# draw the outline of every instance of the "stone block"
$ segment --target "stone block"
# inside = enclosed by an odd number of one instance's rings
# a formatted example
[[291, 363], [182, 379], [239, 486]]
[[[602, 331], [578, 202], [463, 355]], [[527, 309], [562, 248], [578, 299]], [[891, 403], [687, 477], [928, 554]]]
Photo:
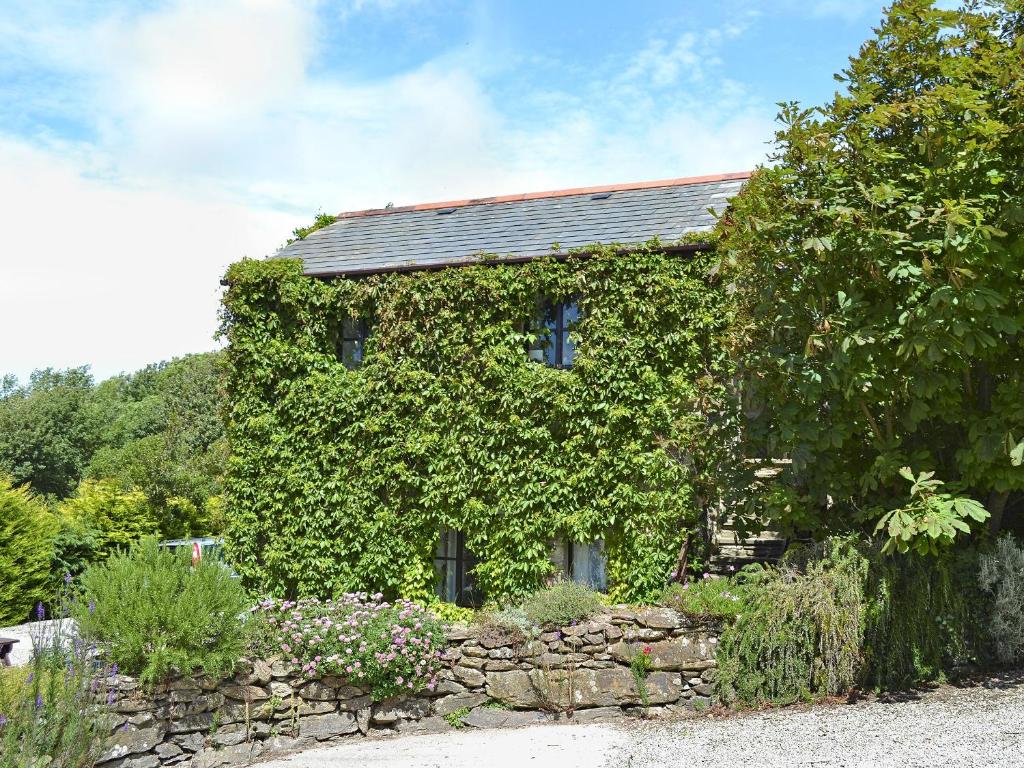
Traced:
[[[443, 716], [462, 709], [471, 709], [484, 703], [488, 697], [483, 693], [476, 693], [466, 692], [448, 696], [434, 701], [433, 708], [434, 714], [443, 717]], [[507, 673], [494, 673], [497, 674], [515, 674], [511, 672]]]
[[637, 612], [637, 622], [645, 627], [653, 629], [666, 630], [675, 629], [683, 625], [683, 617], [675, 610], [669, 608], [649, 607], [641, 610]]
[[201, 731], [208, 732], [213, 724], [213, 713], [200, 713], [202, 714], [193, 715], [170, 721], [167, 728], [168, 732], [172, 734], [180, 734]]
[[127, 731], [119, 731], [113, 736], [106, 740], [96, 762], [100, 764], [133, 755], [139, 755], [150, 751], [164, 740], [165, 730], [161, 725], [153, 727]]
[[572, 713], [571, 720], [578, 723], [608, 722], [621, 719], [624, 715], [623, 710], [619, 707], [598, 707], [592, 708], [577, 710]]
[[182, 747], [172, 742], [164, 742], [155, 746], [154, 751], [157, 756], [163, 761], [179, 756], [183, 755], [184, 751]]
[[319, 741], [351, 733], [358, 731], [355, 716], [347, 712], [311, 716], [300, 719], [299, 724], [300, 735], [314, 738]]
[[[545, 670], [497, 672], [488, 676], [487, 692], [491, 697], [516, 708], [531, 709], [535, 708], [580, 709], [592, 707], [618, 706], [639, 703], [641, 699], [631, 672], [627, 667], [618, 666], [609, 669]], [[675, 702], [680, 698], [680, 679], [678, 675], [664, 672], [652, 672], [645, 681], [650, 703], [659, 704]]]
[[550, 716], [545, 713], [508, 710], [486, 707], [478, 707], [462, 718], [462, 722], [473, 727], [482, 728], [515, 727], [539, 723], [549, 720]]
[[370, 695], [365, 694], [354, 698], [347, 699], [338, 703], [338, 710], [345, 712], [354, 712], [371, 705], [372, 701]]
[[457, 681], [465, 685], [471, 687], [478, 687], [484, 685], [486, 679], [484, 674], [478, 670], [473, 668], [461, 666], [457, 666], [452, 670]]
[[316, 701], [329, 701], [338, 699], [337, 691], [333, 688], [327, 686], [320, 682], [315, 681], [306, 684], [299, 689], [298, 694], [302, 699]]
[[228, 683], [220, 686], [220, 692], [227, 698], [241, 701], [252, 702], [260, 701], [268, 699], [270, 695], [268, 691], [260, 686], [245, 684]]
[[621, 641], [609, 647], [609, 654], [618, 661], [627, 664], [634, 654], [642, 650], [645, 644], [652, 648], [649, 656], [652, 670], [683, 670], [692, 671], [714, 666], [714, 647], [700, 635], [693, 637], [682, 637], [649, 643], [629, 643]]
[[173, 736], [171, 742], [179, 746], [187, 752], [193, 753], [198, 751], [204, 747], [206, 739], [205, 735], [197, 732], [192, 732]]
[[250, 742], [222, 748], [206, 748], [196, 753], [191, 762], [191, 768], [218, 768], [222, 766], [247, 765], [252, 762], [263, 752], [264, 748], [262, 742]]

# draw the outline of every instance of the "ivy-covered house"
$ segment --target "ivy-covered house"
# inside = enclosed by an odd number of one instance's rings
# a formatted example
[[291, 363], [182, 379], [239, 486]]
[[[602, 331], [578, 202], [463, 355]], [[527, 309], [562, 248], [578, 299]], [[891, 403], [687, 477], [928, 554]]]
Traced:
[[515, 596], [559, 575], [593, 584], [627, 600], [651, 596], [677, 565], [680, 549], [698, 522], [701, 502], [693, 468], [693, 440], [707, 420], [705, 403], [714, 397], [724, 358], [718, 337], [726, 317], [725, 291], [715, 282], [715, 254], [705, 236], [748, 174], [731, 174], [355, 211], [287, 245], [270, 259], [241, 261], [227, 271], [223, 318], [230, 359], [229, 547], [237, 570], [250, 585], [271, 592], [303, 595], [359, 589], [472, 603]]

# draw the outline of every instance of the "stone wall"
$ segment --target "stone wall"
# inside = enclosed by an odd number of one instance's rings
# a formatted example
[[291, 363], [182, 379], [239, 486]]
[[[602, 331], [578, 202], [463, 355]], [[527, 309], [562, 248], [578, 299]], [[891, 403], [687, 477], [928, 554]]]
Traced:
[[[437, 731], [459, 726], [490, 727], [553, 720], [592, 721], [630, 715], [661, 716], [709, 705], [718, 633], [716, 626], [696, 624], [671, 609], [616, 607], [591, 620], [545, 632], [530, 640], [497, 631], [456, 626], [449, 631], [451, 666], [434, 692], [376, 702], [365, 691], [338, 677], [326, 676], [310, 681], [277, 659], [240, 662], [233, 677], [219, 680], [203, 676], [173, 678], [146, 693], [132, 678], [116, 677], [109, 716], [111, 735], [100, 758], [100, 768], [155, 768], [160, 765], [188, 765], [199, 768], [245, 763], [331, 740], [392, 732]], [[648, 647], [651, 670], [645, 681], [647, 707], [628, 664], [633, 655]]]

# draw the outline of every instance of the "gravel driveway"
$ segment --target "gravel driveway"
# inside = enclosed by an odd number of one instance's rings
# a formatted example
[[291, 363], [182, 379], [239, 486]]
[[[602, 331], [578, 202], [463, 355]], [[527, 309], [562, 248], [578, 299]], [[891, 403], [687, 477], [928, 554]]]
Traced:
[[993, 679], [979, 686], [959, 688], [947, 686], [896, 701], [875, 701], [767, 711], [723, 718], [706, 717], [670, 722], [625, 721], [612, 725], [544, 725], [508, 730], [464, 730], [449, 733], [363, 740], [309, 751], [262, 764], [260, 768], [396, 768], [406, 766], [457, 768], [498, 768], [520, 766], [638, 768], [674, 766], [689, 768], [752, 766], [812, 766], [818, 767], [889, 766], [909, 768], [940, 766], [1006, 768], [1024, 766], [1024, 673]]

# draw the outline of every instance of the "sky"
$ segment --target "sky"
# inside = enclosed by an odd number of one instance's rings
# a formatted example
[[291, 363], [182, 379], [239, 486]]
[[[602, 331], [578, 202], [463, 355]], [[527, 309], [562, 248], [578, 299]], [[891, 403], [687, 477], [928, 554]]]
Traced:
[[842, 69], [880, 19], [882, 3], [856, 0], [562, 0], [144, 0], [139, 2], [0, 0], [0, 371], [25, 379], [34, 368], [89, 365], [97, 379], [181, 355], [215, 348], [221, 276], [233, 261], [270, 255], [316, 213], [480, 196], [746, 170], [766, 161], [778, 101], [822, 104], [837, 88], [832, 74]]

